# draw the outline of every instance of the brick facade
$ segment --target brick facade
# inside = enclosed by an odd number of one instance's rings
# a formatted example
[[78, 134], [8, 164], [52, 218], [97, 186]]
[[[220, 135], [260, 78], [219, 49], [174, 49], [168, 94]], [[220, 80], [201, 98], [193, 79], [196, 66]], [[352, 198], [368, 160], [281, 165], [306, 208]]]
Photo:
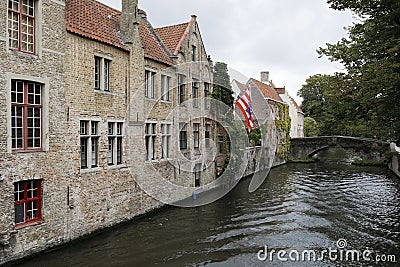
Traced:
[[[10, 50], [7, 20], [10, 16], [7, 0], [0, 2], [0, 50], [0, 124], [5, 127], [0, 127], [0, 193], [2, 197], [0, 204], [0, 264], [26, 256], [130, 219], [157, 207], [163, 205], [141, 189], [138, 179], [149, 174], [147, 168], [153, 167], [162, 176], [176, 184], [188, 187], [196, 187], [194, 168], [201, 172], [200, 185], [205, 185], [215, 180], [215, 165], [199, 167], [194, 163], [185, 170], [179, 168], [182, 155], [191, 160], [208, 152], [204, 148], [194, 149], [194, 122], [199, 124], [199, 142], [205, 137], [205, 125], [210, 123], [210, 138], [215, 140], [216, 128], [213, 120], [190, 119], [204, 109], [205, 83], [209, 84], [211, 91], [212, 75], [212, 65], [208, 60], [195, 15], [186, 25], [185, 32], [176, 31], [175, 25], [169, 28], [179, 37], [174, 49], [170, 49], [169, 44], [147, 20], [144, 13], [137, 10], [137, 1], [123, 0], [123, 11], [119, 12], [93, 0], [35, 0], [35, 50], [33, 54]], [[15, 151], [12, 146], [14, 124], [12, 120], [12, 85], [14, 81], [30, 82], [41, 86], [41, 151]], [[31, 195], [26, 181], [39, 182], [39, 214], [37, 220], [16, 223], [16, 188], [25, 186], [24, 197]], [[179, 116], [167, 117], [178, 105], [178, 73], [186, 75], [186, 99], [193, 100], [193, 81], [198, 80], [198, 108], [189, 103], [179, 110]], [[155, 160], [149, 163], [146, 159], [145, 133], [146, 123], [156, 121]], [[161, 126], [163, 122], [172, 123], [170, 159], [161, 159]], [[146, 70], [155, 72], [154, 99], [146, 98], [145, 87]], [[179, 122], [187, 122], [188, 148], [179, 153]], [[161, 102], [161, 74], [171, 77], [170, 100]], [[164, 193], [165, 189], [156, 185], [156, 192]], [[117, 141], [117, 137], [122, 139], [122, 149]], [[193, 65], [193, 60], [203, 63]], [[25, 214], [29, 214], [25, 206]]]
[[[11, 16], [8, 6], [9, 1], [1, 1], [0, 8], [0, 108], [0, 168], [0, 192], [1, 196], [0, 209], [0, 263], [21, 257], [67, 241], [66, 236], [66, 219], [65, 212], [67, 211], [66, 196], [68, 180], [73, 173], [72, 167], [74, 160], [70, 152], [70, 146], [65, 140], [65, 136], [68, 130], [68, 124], [65, 106], [65, 86], [66, 46], [64, 41], [66, 37], [64, 14], [65, 14], [65, 1], [35, 0], [35, 17], [34, 29], [35, 49], [32, 54], [16, 51], [10, 47], [7, 23]], [[12, 84], [16, 81], [33, 82], [41, 85], [41, 102], [42, 106], [41, 123], [41, 148], [39, 152], [14, 152], [11, 141], [14, 136], [11, 132], [12, 125], [11, 94]], [[42, 191], [42, 220], [38, 223], [14, 225], [14, 186], [17, 182], [34, 180], [40, 182]]]

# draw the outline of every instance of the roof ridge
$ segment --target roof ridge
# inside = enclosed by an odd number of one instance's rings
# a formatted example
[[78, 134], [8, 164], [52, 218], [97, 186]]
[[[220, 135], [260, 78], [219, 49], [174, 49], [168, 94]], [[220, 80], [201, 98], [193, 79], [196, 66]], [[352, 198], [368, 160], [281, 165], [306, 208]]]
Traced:
[[178, 23], [179, 24], [168, 25], [160, 27], [153, 28], [157, 30], [159, 29], [163, 29], [172, 27], [181, 26], [187, 24], [191, 23], [190, 22], [189, 20], [188, 22]]

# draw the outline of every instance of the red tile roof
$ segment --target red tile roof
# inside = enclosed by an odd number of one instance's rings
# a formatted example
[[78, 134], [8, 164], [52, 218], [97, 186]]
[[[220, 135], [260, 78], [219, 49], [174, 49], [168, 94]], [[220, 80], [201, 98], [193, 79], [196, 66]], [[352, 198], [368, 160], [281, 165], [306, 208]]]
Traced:
[[170, 51], [175, 55], [177, 55], [182, 44], [182, 43], [188, 34], [189, 32], [190, 27], [194, 22], [193, 18], [190, 22], [183, 23], [154, 29], [161, 38], [163, 42]]
[[279, 95], [278, 94], [273, 87], [270, 86], [255, 79], [250, 79], [258, 88], [263, 94], [265, 98], [266, 98], [279, 102], [283, 102]]
[[[66, 7], [66, 25], [67, 31], [75, 34], [120, 48], [124, 50], [129, 51], [128, 47], [124, 45], [123, 41], [118, 34], [120, 27], [121, 12], [94, 0], [67, 0]], [[170, 65], [173, 65], [173, 61], [160, 43], [153, 28], [146, 22], [141, 21], [140, 24], [140, 36], [142, 44], [144, 48], [145, 57]]]
[[143, 21], [140, 21], [140, 35], [142, 44], [144, 48], [145, 57], [164, 63], [170, 65], [174, 65], [174, 63], [170, 56], [167, 53], [160, 43], [156, 36], [153, 28], [147, 23]]
[[78, 35], [121, 48], [128, 51], [128, 47], [125, 46], [121, 38], [118, 34], [120, 22], [121, 12], [105, 5], [94, 0], [66, 0], [66, 25], [67, 31]]
[[297, 103], [293, 98], [289, 96], [290, 100], [293, 104], [297, 110], [298, 112], [303, 113], [302, 109], [300, 107]]

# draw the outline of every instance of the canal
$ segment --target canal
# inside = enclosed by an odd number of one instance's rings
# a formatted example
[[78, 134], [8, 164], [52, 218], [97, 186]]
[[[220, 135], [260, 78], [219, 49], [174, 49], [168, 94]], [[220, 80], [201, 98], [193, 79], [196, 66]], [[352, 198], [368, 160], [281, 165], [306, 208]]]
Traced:
[[[20, 266], [210, 266], [400, 266], [400, 182], [388, 169], [376, 167], [359, 167], [350, 165], [342, 150], [328, 150], [319, 154], [321, 162], [308, 164], [290, 164], [273, 169], [260, 189], [254, 193], [248, 193], [248, 185], [251, 179], [245, 179], [229, 194], [215, 203], [196, 208], [167, 208], [80, 241], [71, 243], [59, 250], [40, 255], [18, 264]], [[348, 257], [344, 257], [348, 251], [360, 251], [360, 259]], [[272, 251], [285, 250], [286, 254], [279, 258]], [[265, 246], [268, 256], [273, 255], [272, 262], [269, 257], [264, 261], [260, 261], [264, 256]], [[325, 254], [321, 251], [331, 249], [331, 255]], [[311, 254], [312, 249], [316, 254], [315, 260]], [[398, 263], [392, 262], [394, 255]]]

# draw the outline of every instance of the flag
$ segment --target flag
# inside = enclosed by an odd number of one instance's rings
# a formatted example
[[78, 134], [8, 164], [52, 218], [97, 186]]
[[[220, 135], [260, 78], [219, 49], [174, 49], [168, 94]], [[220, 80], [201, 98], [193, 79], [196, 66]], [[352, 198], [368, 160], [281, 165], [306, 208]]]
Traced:
[[252, 107], [251, 100], [250, 87], [249, 85], [247, 89], [245, 92], [242, 96], [239, 96], [235, 103], [238, 108], [240, 109], [244, 116], [246, 120], [246, 123], [248, 127], [249, 131], [251, 131], [252, 130], [254, 126], [253, 117]]

